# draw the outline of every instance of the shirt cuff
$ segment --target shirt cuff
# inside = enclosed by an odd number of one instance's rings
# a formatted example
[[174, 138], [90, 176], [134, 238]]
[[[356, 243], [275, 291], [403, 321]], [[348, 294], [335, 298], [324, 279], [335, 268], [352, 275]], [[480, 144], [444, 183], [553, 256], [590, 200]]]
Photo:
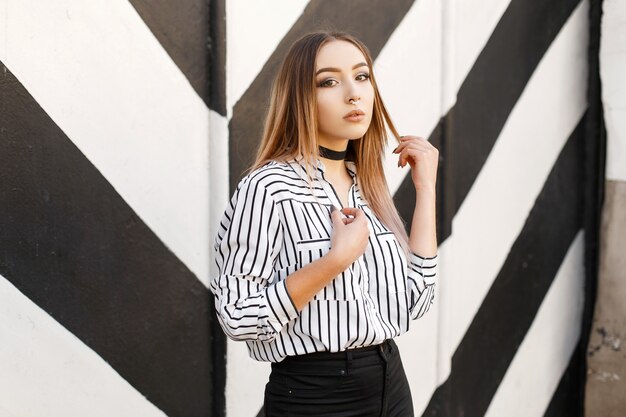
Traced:
[[411, 251], [409, 261], [412, 267], [415, 269], [423, 276], [424, 282], [427, 285], [434, 284], [437, 273], [438, 253], [431, 257], [424, 257], [417, 254]]
[[265, 290], [268, 308], [268, 321], [273, 328], [278, 333], [289, 322], [299, 316], [299, 313], [293, 301], [286, 288], [286, 280], [283, 280], [273, 285], [268, 286]]

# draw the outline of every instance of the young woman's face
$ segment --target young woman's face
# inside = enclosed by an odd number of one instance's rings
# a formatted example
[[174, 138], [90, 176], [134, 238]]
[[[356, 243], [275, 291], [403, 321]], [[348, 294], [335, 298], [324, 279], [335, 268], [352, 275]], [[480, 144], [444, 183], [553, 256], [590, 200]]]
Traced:
[[[369, 127], [372, 116], [374, 97], [374, 89], [369, 78], [370, 70], [362, 53], [358, 48], [348, 41], [338, 40], [328, 42], [320, 49], [316, 58], [316, 73], [315, 77], [319, 133], [318, 144], [336, 150], [343, 150], [347, 145], [347, 140], [361, 138]], [[344, 117], [353, 110], [360, 110], [365, 114], [356, 120], [351, 120]], [[354, 99], [357, 104], [351, 104], [350, 99]]]

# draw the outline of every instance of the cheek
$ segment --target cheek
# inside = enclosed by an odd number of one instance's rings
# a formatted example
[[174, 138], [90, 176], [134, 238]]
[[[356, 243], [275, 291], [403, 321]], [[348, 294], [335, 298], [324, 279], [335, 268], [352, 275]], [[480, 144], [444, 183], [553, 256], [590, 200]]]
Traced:
[[318, 123], [321, 127], [326, 126], [332, 125], [333, 121], [340, 112], [337, 105], [336, 100], [331, 94], [318, 94], [317, 99], [317, 103]]
[[332, 113], [336, 105], [336, 99], [335, 95], [333, 91], [323, 90], [317, 94], [317, 108], [319, 113], [322, 114], [322, 113], [327, 114]]

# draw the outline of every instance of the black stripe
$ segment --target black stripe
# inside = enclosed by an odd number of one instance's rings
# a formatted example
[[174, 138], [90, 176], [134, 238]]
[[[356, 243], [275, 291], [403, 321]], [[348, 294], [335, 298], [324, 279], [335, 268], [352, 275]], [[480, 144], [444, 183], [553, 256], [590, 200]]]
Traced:
[[583, 198], [579, 189], [585, 177], [581, 168], [584, 158], [584, 127], [585, 117], [583, 117], [563, 148], [506, 260], [452, 358], [451, 372], [446, 382], [437, 391], [451, 390], [446, 398], [435, 392], [423, 416], [448, 415], [437, 413], [445, 406], [437, 402], [443, 399], [452, 415], [481, 416], [485, 413], [509, 365], [528, 330], [567, 252], [583, 223], [582, 218]]
[[284, 56], [293, 42], [306, 33], [323, 28], [337, 28], [354, 34], [367, 45], [374, 59], [380, 51], [412, 5], [414, 0], [368, 0], [367, 5], [347, 0], [338, 0], [331, 3], [320, 1], [311, 1], [289, 31], [282, 40], [248, 89], [233, 108], [233, 116], [229, 124], [230, 183], [231, 194], [245, 169], [251, 165], [254, 155], [251, 149], [257, 149], [262, 134], [264, 115], [269, 98], [272, 80]]
[[[440, 152], [439, 176], [437, 194], [438, 242], [442, 242], [451, 234], [451, 222], [465, 198], [493, 147], [510, 113], [538, 64], [567, 19], [578, 4], [580, 0], [567, 0], [556, 2], [548, 2], [537, 0], [512, 0], [458, 91], [456, 104], [437, 125], [429, 139]], [[396, 192], [394, 200], [403, 219], [410, 225], [415, 205], [415, 191], [409, 174]]]
[[0, 66], [4, 70], [0, 84], [3, 108], [9, 102], [10, 111], [1, 110], [0, 166], [0, 273], [30, 299], [99, 355], [144, 396], [169, 416], [205, 415], [211, 412], [211, 347], [209, 335], [220, 330], [214, 329], [212, 300], [206, 288], [140, 219], [99, 172], [54, 123], [5, 66]]
[[225, 82], [226, 45], [225, 38], [226, 25], [224, 0], [213, 0], [209, 1], [191, 0], [172, 2], [167, 1], [129, 0], [132, 5], [164, 49], [185, 76], [195, 91], [208, 107], [221, 115], [226, 117]]

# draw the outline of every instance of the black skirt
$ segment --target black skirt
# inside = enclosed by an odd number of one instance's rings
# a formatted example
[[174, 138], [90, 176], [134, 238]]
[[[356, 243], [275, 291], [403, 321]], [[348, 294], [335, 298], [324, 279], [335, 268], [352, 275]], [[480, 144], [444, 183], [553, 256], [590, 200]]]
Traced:
[[391, 338], [379, 345], [353, 349], [335, 353], [320, 352], [303, 355], [289, 356], [279, 363], [272, 363], [272, 370], [265, 388], [264, 402], [265, 416], [270, 417], [298, 417], [302, 416], [337, 417], [414, 417], [411, 393], [396, 343]]

